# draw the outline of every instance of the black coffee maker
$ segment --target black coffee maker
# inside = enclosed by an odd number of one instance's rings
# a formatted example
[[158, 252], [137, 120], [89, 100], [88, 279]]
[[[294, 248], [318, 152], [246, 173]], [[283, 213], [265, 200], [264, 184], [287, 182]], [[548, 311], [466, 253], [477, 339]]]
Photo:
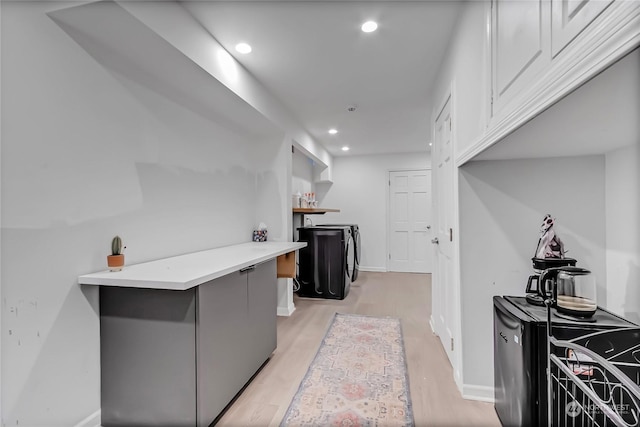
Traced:
[[544, 280], [548, 283], [540, 283], [540, 275], [547, 269], [556, 267], [575, 266], [577, 262], [574, 258], [540, 258], [534, 257], [532, 260], [534, 274], [529, 276], [526, 288], [526, 300], [531, 304], [542, 306], [544, 306], [544, 295], [551, 298], [552, 287], [548, 280]]

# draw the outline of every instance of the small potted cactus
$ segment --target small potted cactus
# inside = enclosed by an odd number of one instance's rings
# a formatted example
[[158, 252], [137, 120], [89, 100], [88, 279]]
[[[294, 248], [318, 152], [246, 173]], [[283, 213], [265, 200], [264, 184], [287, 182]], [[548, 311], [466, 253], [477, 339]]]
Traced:
[[123, 246], [122, 241], [120, 237], [116, 235], [112, 240], [111, 250], [112, 254], [107, 256], [108, 267], [110, 271], [121, 271], [124, 265], [124, 256], [123, 251], [125, 247]]

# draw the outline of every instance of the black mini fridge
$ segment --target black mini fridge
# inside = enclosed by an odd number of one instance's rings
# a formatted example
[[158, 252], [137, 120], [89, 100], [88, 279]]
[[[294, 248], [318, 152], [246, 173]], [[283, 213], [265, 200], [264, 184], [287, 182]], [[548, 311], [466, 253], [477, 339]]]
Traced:
[[[503, 426], [525, 426], [538, 427], [547, 426], [547, 387], [546, 367], [547, 361], [546, 336], [547, 307], [530, 304], [524, 297], [514, 296], [493, 296], [494, 314], [494, 369], [495, 409]], [[601, 330], [635, 327], [636, 325], [599, 307], [593, 317], [583, 320], [562, 316], [552, 309], [553, 336], [559, 339], [568, 340]], [[628, 347], [629, 343], [610, 342], [613, 347]]]
[[298, 228], [299, 241], [308, 243], [306, 247], [299, 250], [298, 279], [300, 286], [297, 292], [299, 296], [304, 297], [334, 299], [343, 299], [348, 295], [350, 288], [350, 259], [349, 255], [353, 248], [351, 233], [351, 227], [345, 226], [326, 227], [328, 226]]

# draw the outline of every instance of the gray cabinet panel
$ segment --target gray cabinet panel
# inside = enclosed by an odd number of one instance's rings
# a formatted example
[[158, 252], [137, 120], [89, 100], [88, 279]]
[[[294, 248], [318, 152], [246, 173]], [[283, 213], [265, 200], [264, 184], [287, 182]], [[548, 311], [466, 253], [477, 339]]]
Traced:
[[248, 297], [249, 315], [251, 351], [251, 369], [255, 372], [271, 355], [276, 348], [277, 340], [276, 316], [277, 310], [277, 294], [276, 261], [272, 260], [258, 265], [249, 275], [248, 289]]
[[224, 408], [249, 379], [252, 373], [247, 372], [247, 361], [249, 348], [248, 337], [247, 276], [243, 273], [235, 272], [199, 286], [197, 294], [197, 327], [198, 357], [197, 361], [198, 377], [198, 426], [207, 426]]
[[196, 407], [195, 340], [194, 328], [195, 322], [195, 290], [186, 291], [101, 287], [100, 291], [101, 337], [101, 417], [103, 426], [194, 426], [196, 419], [195, 411]]

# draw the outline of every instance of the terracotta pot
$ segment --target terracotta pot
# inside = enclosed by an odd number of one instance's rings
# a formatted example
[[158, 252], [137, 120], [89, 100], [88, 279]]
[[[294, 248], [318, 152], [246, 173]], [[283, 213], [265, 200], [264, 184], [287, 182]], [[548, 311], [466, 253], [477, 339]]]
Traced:
[[124, 256], [125, 255], [122, 254], [118, 255], [111, 255], [107, 256], [107, 263], [110, 271], [121, 271], [124, 265]]

